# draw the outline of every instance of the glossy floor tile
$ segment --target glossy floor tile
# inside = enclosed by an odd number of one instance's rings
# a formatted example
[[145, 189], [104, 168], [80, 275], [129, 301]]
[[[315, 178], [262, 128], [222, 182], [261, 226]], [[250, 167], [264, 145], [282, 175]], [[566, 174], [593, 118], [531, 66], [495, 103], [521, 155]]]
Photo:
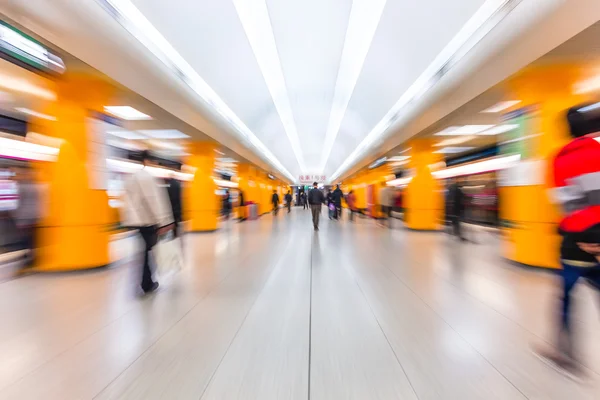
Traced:
[[530, 349], [552, 342], [557, 294], [555, 277], [550, 273], [521, 269], [502, 260], [498, 235], [486, 231], [473, 232], [477, 243], [460, 243], [443, 234], [405, 231], [398, 223], [395, 229], [381, 228], [365, 218], [354, 223], [323, 220], [320, 232], [313, 232], [309, 212], [297, 208], [291, 213], [244, 223], [228, 222], [215, 234], [189, 234], [184, 237], [185, 270], [162, 282], [160, 291], [144, 298], [137, 296], [140, 241], [137, 237], [125, 237], [110, 244], [114, 265], [110, 269], [76, 274], [36, 275], [0, 282], [0, 399], [204, 399], [219, 400], [240, 399], [275, 400], [298, 399], [341, 400], [352, 399], [486, 399], [600, 399], [600, 330], [598, 293], [583, 285], [577, 290], [574, 320], [588, 376], [584, 383], [574, 383], [539, 361]]

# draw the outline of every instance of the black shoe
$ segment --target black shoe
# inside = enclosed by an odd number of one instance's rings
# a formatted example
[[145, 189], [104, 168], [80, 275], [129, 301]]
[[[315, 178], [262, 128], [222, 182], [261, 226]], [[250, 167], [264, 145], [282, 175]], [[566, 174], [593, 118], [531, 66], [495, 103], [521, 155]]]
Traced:
[[148, 289], [143, 289], [144, 293], [145, 294], [149, 294], [157, 290], [159, 286], [159, 283], [157, 282], [153, 282], [152, 286]]

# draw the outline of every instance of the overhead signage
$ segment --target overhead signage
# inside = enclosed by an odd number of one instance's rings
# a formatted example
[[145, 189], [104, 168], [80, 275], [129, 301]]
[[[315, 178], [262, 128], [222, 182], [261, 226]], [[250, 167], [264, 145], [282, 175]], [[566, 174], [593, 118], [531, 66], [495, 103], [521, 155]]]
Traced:
[[298, 182], [301, 184], [306, 184], [311, 185], [315, 182], [320, 183], [324, 183], [326, 180], [326, 176], [324, 175], [310, 174], [303, 174], [305, 175], [300, 175], [299, 178]]
[[62, 74], [65, 70], [65, 66], [63, 60], [57, 55], [53, 53], [39, 42], [24, 33], [0, 20], [0, 56], [22, 66], [36, 69], [45, 72]]

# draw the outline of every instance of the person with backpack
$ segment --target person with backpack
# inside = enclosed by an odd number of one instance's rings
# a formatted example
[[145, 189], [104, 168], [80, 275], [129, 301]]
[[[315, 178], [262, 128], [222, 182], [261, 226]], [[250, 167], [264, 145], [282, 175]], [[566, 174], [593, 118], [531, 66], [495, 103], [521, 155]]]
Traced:
[[571, 319], [573, 304], [573, 290], [578, 282], [585, 280], [591, 283], [596, 289], [600, 288], [600, 195], [600, 143], [592, 137], [600, 132], [600, 108], [593, 105], [583, 104], [568, 110], [567, 119], [573, 139], [559, 151], [553, 161], [551, 169], [553, 185], [552, 196], [562, 207], [565, 215], [559, 226], [559, 232], [562, 238], [560, 249], [560, 259], [562, 270], [560, 275], [562, 291], [560, 299], [560, 319], [557, 325], [555, 340], [552, 348], [538, 350], [537, 354], [544, 360], [559, 371], [576, 378], [581, 377], [583, 370], [581, 365]]

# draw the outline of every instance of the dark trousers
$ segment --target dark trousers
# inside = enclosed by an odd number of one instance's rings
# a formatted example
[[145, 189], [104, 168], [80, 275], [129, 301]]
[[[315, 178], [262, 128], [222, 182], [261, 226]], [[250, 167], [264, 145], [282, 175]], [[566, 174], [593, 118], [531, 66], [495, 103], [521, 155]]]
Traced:
[[312, 214], [312, 219], [314, 228], [318, 228], [321, 211], [321, 204], [319, 204], [313, 205], [315, 204], [311, 205], [310, 206]]
[[453, 230], [453, 234], [458, 237], [462, 239], [463, 238], [462, 234], [461, 223], [461, 218], [458, 216], [452, 216], [451, 218]]
[[560, 324], [558, 334], [558, 343], [559, 349], [565, 352], [571, 356], [575, 356], [574, 342], [571, 323], [572, 301], [572, 290], [580, 278], [587, 279], [595, 288], [600, 288], [600, 266], [592, 267], [579, 267], [573, 266], [563, 263], [562, 278], [563, 295], [561, 299], [562, 303]]
[[354, 209], [350, 209], [349, 212], [350, 212], [349, 219], [350, 221], [354, 221], [354, 217], [355, 211]]
[[305, 209], [309, 208], [308, 202], [306, 200], [302, 202], [303, 206], [303, 209]]
[[288, 213], [292, 212], [291, 211], [291, 202], [288, 202], [286, 206], [287, 206]]
[[272, 207], [273, 205], [273, 210], [272, 210], [274, 215], [277, 215], [279, 210], [278, 204], [273, 204]]
[[142, 290], [147, 291], [151, 289], [154, 283], [152, 279], [152, 273], [150, 268], [149, 259], [151, 249], [153, 248], [157, 241], [157, 234], [156, 229], [153, 225], [148, 227], [142, 227], [138, 228], [141, 235], [145, 243], [144, 258], [142, 269], [142, 275], [141, 284]]
[[29, 267], [33, 265], [35, 261], [35, 225], [28, 225], [26, 226], [20, 226], [19, 228], [21, 237], [20, 240], [20, 247], [24, 250], [29, 250], [29, 255], [25, 263], [24, 267]]
[[335, 209], [334, 214], [334, 218], [337, 219], [341, 219], [341, 213], [342, 209], [341, 204], [338, 204], [334, 203]]

